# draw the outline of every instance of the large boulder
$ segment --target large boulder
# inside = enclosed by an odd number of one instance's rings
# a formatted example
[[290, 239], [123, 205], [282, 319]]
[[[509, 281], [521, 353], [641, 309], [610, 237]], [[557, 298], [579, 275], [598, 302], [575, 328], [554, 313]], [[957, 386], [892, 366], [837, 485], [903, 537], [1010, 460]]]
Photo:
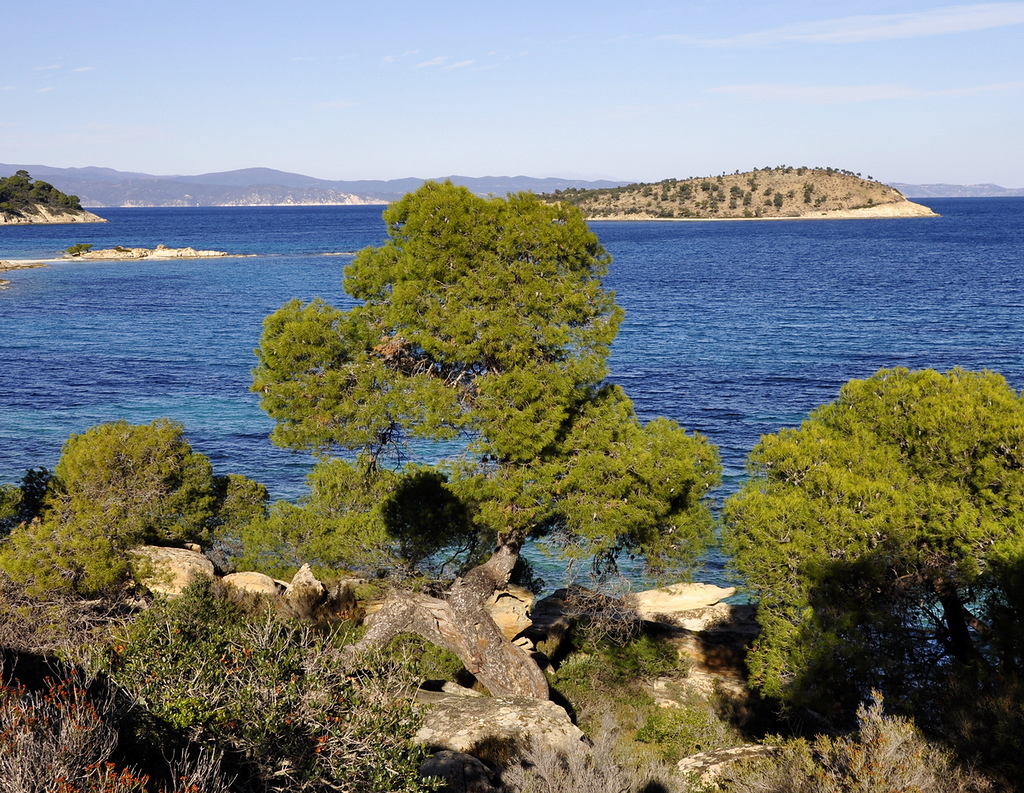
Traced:
[[635, 610], [643, 619], [655, 622], [667, 622], [674, 625], [679, 615], [712, 606], [736, 593], [735, 587], [722, 587], [701, 583], [679, 583], [631, 594], [625, 598], [626, 605]]
[[525, 588], [513, 585], [509, 585], [494, 593], [485, 605], [485, 607], [507, 640], [511, 640], [531, 626], [530, 610], [534, 601], [534, 594]]
[[569, 751], [583, 740], [583, 734], [571, 721], [565, 710], [554, 702], [528, 697], [514, 697], [500, 698], [481, 696], [464, 696], [442, 692], [419, 691], [416, 699], [423, 708], [424, 724], [414, 737], [415, 741], [430, 747], [446, 749], [457, 752], [472, 753], [473, 748], [485, 740], [510, 740], [526, 746], [531, 739], [561, 751]]
[[491, 770], [479, 759], [467, 754], [446, 750], [442, 750], [424, 759], [420, 767], [420, 776], [438, 778], [444, 780], [443, 793], [501, 793], [502, 787], [496, 783]]
[[194, 575], [211, 579], [215, 578], [214, 565], [205, 555], [197, 551], [181, 548], [154, 546], [142, 546], [132, 551], [135, 571], [138, 582], [154, 593], [170, 596], [180, 595]]
[[247, 571], [228, 574], [221, 579], [224, 584], [249, 594], [275, 597], [283, 591], [284, 587], [269, 576], [258, 572]]
[[305, 563], [295, 574], [285, 589], [283, 606], [285, 613], [298, 618], [310, 618], [327, 599], [327, 591], [323, 584], [314, 575], [309, 565]]

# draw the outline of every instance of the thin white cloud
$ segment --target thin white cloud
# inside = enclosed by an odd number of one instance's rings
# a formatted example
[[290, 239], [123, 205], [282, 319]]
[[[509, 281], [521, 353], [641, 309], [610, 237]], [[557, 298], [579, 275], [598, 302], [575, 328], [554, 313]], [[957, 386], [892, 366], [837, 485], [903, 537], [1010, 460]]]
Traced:
[[396, 55], [394, 54], [385, 55], [381, 60], [382, 65], [389, 65], [397, 63], [405, 59], [419, 54], [421, 50], [409, 50], [407, 51]]
[[474, 60], [464, 60], [444, 66], [445, 70], [452, 70], [464, 68], [474, 65]]
[[422, 68], [429, 68], [442, 66], [450, 59], [449, 56], [437, 56], [426, 61], [416, 64], [415, 68], [419, 69]]
[[51, 64], [49, 65], [34, 67], [34, 71], [44, 71], [57, 70], [63, 67], [59, 64]]
[[85, 66], [83, 67], [79, 67], [72, 70], [73, 73], [81, 73], [88, 72], [97, 70], [95, 66]]
[[987, 93], [1017, 91], [1024, 89], [1024, 81], [925, 91], [899, 84], [866, 85], [862, 86], [815, 86], [772, 84], [753, 84], [724, 86], [708, 89], [712, 93], [726, 95], [753, 102], [777, 102], [814, 105], [847, 104], [880, 101], [921, 99], [951, 96], [967, 96]]
[[55, 89], [51, 86], [49, 87], [44, 87], [37, 89], [38, 94], [39, 93], [46, 93], [51, 92]]
[[743, 34], [719, 38], [704, 38], [682, 35], [665, 35], [657, 38], [707, 47], [750, 47], [792, 43], [849, 44], [948, 35], [1024, 24], [1024, 1], [953, 6], [903, 14], [853, 16], [789, 25]]

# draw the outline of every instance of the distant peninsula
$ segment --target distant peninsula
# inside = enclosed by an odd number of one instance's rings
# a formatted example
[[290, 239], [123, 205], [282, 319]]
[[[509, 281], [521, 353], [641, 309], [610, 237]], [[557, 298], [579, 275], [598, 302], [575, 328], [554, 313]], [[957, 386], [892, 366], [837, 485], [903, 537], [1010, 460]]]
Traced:
[[684, 179], [667, 179], [659, 182], [598, 189], [566, 189], [542, 196], [545, 200], [566, 202], [580, 208], [589, 220], [707, 220], [937, 217], [930, 208], [912, 202], [894, 188], [852, 172], [830, 168], [778, 166], [746, 172]]
[[83, 209], [77, 196], [64, 194], [45, 181], [32, 179], [27, 171], [19, 170], [14, 175], [0, 179], [0, 224], [50, 224], [106, 222], [103, 218]]

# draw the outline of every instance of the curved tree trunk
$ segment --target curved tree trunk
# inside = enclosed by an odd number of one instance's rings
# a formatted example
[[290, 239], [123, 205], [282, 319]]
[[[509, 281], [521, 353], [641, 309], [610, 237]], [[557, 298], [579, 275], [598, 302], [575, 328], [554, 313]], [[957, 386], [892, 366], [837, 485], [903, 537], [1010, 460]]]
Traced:
[[501, 546], [488, 560], [455, 581], [443, 599], [404, 591], [395, 591], [388, 595], [381, 609], [368, 620], [368, 632], [350, 649], [353, 654], [370, 647], [383, 645], [402, 632], [414, 633], [454, 653], [471, 673], [495, 696], [523, 696], [548, 699], [548, 689], [545, 675], [524, 650], [506, 639], [485, 608], [486, 602], [495, 591], [507, 583], [519, 553], [509, 546]]

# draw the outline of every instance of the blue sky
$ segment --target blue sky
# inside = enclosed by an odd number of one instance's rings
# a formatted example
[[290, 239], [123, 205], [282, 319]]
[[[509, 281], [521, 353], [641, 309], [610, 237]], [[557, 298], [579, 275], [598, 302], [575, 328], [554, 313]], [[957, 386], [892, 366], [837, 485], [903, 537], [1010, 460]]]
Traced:
[[583, 2], [553, 0], [354, 3], [347, 0], [126, 2], [50, 0], [10, 4], [4, 13], [4, 45], [0, 50], [0, 162], [72, 167], [92, 165], [161, 174], [191, 174], [260, 166], [334, 179], [504, 175], [559, 176], [647, 181], [714, 174], [779, 164], [841, 167], [889, 182], [993, 183], [1024, 188], [1024, 2], [952, 3], [920, 0], [787, 0]]

